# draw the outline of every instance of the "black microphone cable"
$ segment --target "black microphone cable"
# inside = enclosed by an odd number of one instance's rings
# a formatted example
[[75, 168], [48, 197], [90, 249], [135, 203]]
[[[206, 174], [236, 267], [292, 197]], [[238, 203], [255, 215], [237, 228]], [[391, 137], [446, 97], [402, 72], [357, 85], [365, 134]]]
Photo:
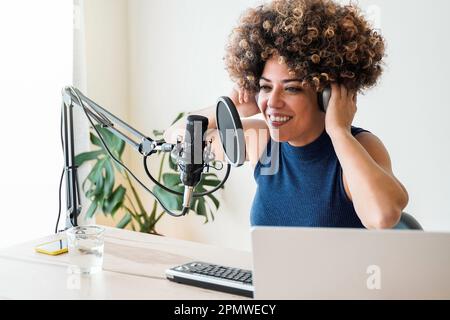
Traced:
[[[65, 168], [63, 167], [60, 179], [59, 186], [59, 194], [58, 192], [59, 198], [59, 206], [57, 220], [55, 228], [55, 234], [59, 233], [58, 232], [59, 220], [60, 222], [61, 209], [62, 205], [61, 204], [62, 202], [61, 198], [62, 188], [63, 177], [64, 179]], [[64, 149], [63, 130], [63, 112], [61, 107], [61, 111], [60, 130], [60, 137], [62, 149], [62, 150], [64, 154]]]
[[59, 233], [58, 232], [59, 220], [60, 222], [61, 209], [62, 205], [60, 204], [62, 203], [61, 194], [63, 178], [64, 178], [65, 168], [63, 168], [62, 171], [59, 184], [59, 204], [58, 215], [56, 224], [55, 229], [55, 234]]
[[[173, 194], [181, 196], [184, 196], [184, 193], [173, 190], [165, 186], [156, 180], [152, 175], [149, 170], [147, 162], [147, 156], [143, 156], [143, 163], [145, 171], [147, 175], [151, 180], [153, 182], [164, 190]], [[223, 186], [223, 184], [227, 181], [231, 169], [231, 165], [227, 163], [227, 170], [225, 176], [218, 186], [212, 189], [201, 193], [193, 193], [192, 197], [200, 197], [208, 195], [216, 191]], [[199, 169], [203, 170], [205, 168], [203, 167]]]

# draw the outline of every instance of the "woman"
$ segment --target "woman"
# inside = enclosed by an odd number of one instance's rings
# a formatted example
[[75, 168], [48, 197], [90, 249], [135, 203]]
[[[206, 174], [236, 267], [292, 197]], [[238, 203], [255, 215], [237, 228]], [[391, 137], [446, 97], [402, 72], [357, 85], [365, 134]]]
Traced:
[[[389, 155], [382, 143], [375, 135], [365, 130], [351, 126], [356, 110], [357, 93], [374, 86], [382, 71], [381, 65], [384, 54], [384, 39], [372, 29], [355, 6], [342, 6], [330, 0], [279, 0], [247, 11], [231, 35], [225, 58], [226, 67], [237, 88], [230, 94], [240, 114], [246, 136], [247, 158], [255, 169], [254, 175], [258, 185], [251, 212], [251, 225], [369, 228], [373, 229], [390, 228], [396, 225], [408, 201], [407, 191], [393, 174]], [[209, 117], [214, 151], [220, 152], [214, 114], [215, 108], [211, 107], [194, 113]], [[333, 90], [326, 114], [318, 107], [318, 94], [329, 84]], [[166, 141], [174, 142], [176, 136], [183, 132], [184, 120], [165, 131]], [[264, 120], [247, 117], [262, 113]]]

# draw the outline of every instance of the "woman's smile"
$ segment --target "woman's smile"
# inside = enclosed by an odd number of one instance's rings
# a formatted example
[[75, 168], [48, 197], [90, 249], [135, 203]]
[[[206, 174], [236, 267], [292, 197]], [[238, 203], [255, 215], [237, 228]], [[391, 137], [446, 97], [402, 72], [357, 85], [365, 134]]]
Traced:
[[279, 128], [283, 126], [292, 120], [293, 118], [294, 117], [290, 116], [279, 114], [269, 114], [271, 115], [267, 115], [267, 122], [271, 127], [275, 128]]

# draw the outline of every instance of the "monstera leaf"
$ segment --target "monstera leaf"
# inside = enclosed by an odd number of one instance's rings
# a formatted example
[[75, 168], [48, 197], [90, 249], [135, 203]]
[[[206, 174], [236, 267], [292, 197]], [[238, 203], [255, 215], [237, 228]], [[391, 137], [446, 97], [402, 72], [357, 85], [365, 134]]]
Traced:
[[[92, 218], [98, 208], [105, 214], [113, 216], [122, 206], [124, 201], [126, 190], [122, 185], [115, 186], [115, 169], [123, 173], [123, 169], [113, 161], [104, 149], [100, 139], [91, 131], [90, 136], [91, 143], [99, 148], [98, 150], [82, 153], [75, 157], [75, 165], [80, 166], [89, 161], [96, 161], [83, 183], [82, 188], [86, 196], [91, 202], [88, 210], [86, 214], [86, 218]], [[113, 155], [120, 160], [122, 156], [125, 147], [125, 143], [106, 129], [99, 126], [95, 126], [102, 136], [105, 142]]]
[[[203, 197], [194, 197], [190, 209], [199, 215], [204, 217], [206, 224], [210, 219], [214, 220], [214, 211], [218, 210], [220, 206], [220, 203], [214, 195], [211, 194]], [[155, 193], [164, 203], [169, 209], [178, 211], [182, 210], [182, 204], [183, 196], [168, 193], [158, 186], [155, 186], [153, 190]], [[165, 186], [171, 189], [182, 193], [184, 190], [184, 186], [181, 181], [178, 173], [165, 173], [162, 175], [164, 187]], [[217, 187], [221, 181], [217, 179], [217, 175], [213, 173], [206, 173], [202, 175], [202, 180], [197, 185], [194, 190], [194, 193], [198, 193], [207, 191], [206, 186]]]

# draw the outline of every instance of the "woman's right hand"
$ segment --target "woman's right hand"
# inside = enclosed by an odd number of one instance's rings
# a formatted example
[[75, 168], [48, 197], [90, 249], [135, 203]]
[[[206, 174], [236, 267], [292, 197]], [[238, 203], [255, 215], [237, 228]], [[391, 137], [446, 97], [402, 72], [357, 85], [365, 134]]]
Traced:
[[233, 88], [230, 97], [235, 105], [238, 112], [241, 118], [246, 118], [261, 113], [257, 103], [257, 94], [252, 94], [241, 88]]

